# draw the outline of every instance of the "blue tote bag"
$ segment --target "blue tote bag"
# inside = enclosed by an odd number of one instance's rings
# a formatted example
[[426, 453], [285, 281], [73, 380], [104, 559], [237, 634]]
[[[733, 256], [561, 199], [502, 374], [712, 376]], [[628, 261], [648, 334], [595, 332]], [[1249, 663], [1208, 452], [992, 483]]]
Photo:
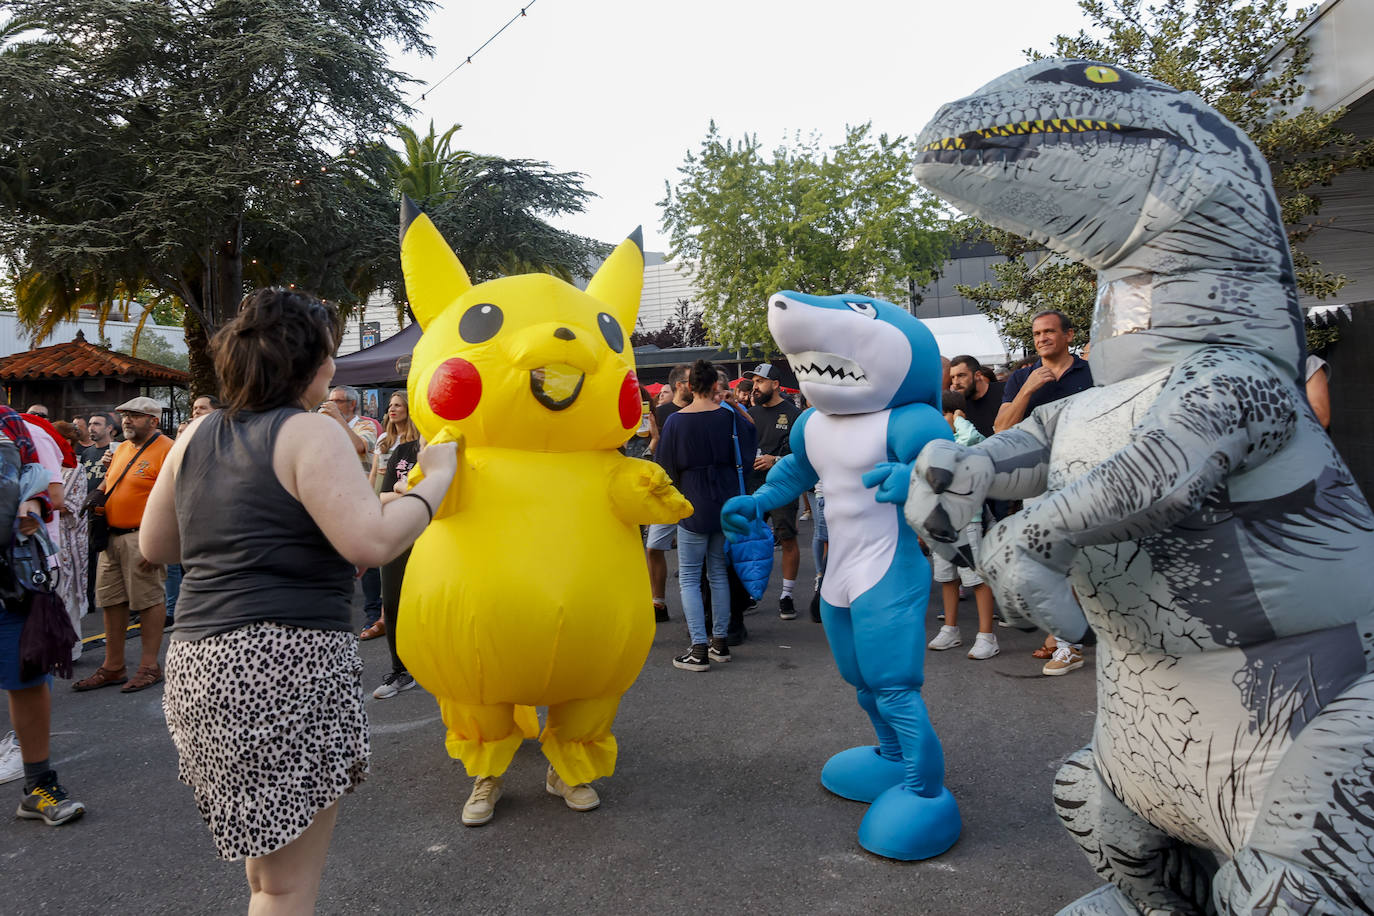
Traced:
[[[762, 519], [750, 520], [747, 534], [734, 539], [727, 538], [726, 549], [727, 556], [738, 577], [752, 599], [759, 600], [767, 589], [774, 558], [774, 537], [770, 526]], [[738, 434], [738, 416], [732, 408], [726, 408], [732, 410], [732, 435], [739, 491], [740, 495], [747, 495], [743, 476]]]

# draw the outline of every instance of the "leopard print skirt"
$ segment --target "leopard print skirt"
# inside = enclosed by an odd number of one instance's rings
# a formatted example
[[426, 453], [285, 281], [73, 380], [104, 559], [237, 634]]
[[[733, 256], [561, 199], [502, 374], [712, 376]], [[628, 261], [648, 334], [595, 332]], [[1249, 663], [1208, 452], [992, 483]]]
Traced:
[[163, 703], [168, 727], [179, 754], [179, 778], [194, 789], [197, 807], [213, 836], [220, 859], [266, 856], [300, 836], [318, 813], [361, 784], [368, 771], [370, 750], [356, 635], [349, 632], [297, 628], [261, 622], [195, 641], [172, 640], [167, 651]]

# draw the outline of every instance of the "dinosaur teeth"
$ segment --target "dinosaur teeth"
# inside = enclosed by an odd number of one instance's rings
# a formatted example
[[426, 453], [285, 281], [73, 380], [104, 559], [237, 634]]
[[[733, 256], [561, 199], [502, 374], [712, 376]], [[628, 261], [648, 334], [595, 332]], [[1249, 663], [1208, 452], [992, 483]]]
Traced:
[[806, 351], [795, 354], [789, 354], [789, 361], [799, 382], [807, 382], [837, 386], [867, 385], [867, 377], [861, 366], [855, 362], [839, 355], [821, 351]]

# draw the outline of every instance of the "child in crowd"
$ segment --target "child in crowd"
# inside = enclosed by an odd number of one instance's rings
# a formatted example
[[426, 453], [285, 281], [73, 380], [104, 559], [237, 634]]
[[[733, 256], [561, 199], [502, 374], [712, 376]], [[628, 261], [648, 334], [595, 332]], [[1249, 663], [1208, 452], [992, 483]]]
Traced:
[[[963, 644], [958, 624], [959, 583], [973, 591], [979, 619], [979, 629], [973, 646], [968, 653], [969, 659], [982, 660], [996, 656], [1000, 651], [994, 629], [994, 600], [990, 587], [985, 584], [974, 568], [956, 565], [932, 551], [934, 578], [941, 586], [945, 621], [939, 632], [927, 645], [932, 650], [946, 650]], [[965, 399], [958, 391], [946, 390], [943, 394], [943, 410], [957, 443], [969, 447], [985, 439], [964, 415]], [[982, 531], [982, 518], [976, 518], [961, 531], [960, 550], [977, 562]]]

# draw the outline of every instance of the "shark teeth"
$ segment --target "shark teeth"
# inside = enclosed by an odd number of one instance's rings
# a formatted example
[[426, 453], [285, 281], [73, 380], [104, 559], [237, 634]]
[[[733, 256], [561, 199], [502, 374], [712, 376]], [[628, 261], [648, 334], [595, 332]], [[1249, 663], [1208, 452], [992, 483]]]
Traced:
[[860, 365], [853, 361], [835, 354], [819, 351], [807, 351], [788, 355], [789, 362], [799, 382], [809, 382], [837, 386], [855, 386], [868, 384], [867, 377]]

